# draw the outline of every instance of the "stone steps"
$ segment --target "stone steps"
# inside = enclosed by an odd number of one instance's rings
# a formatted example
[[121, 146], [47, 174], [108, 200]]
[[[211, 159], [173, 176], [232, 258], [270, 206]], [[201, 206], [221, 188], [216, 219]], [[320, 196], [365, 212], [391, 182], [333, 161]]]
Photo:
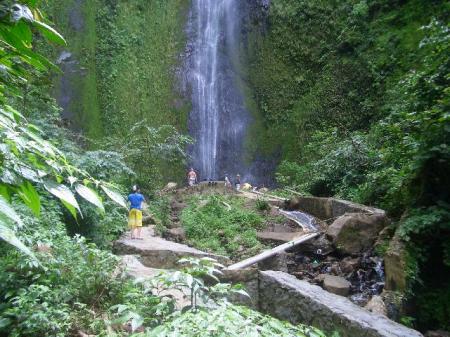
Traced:
[[138, 255], [140, 261], [144, 266], [152, 268], [172, 269], [176, 269], [180, 267], [178, 261], [184, 257], [193, 257], [197, 258], [206, 257], [210, 257], [215, 259], [221, 263], [226, 265], [231, 262], [227, 257], [203, 252], [197, 249], [181, 244], [166, 240], [155, 235], [154, 226], [142, 227], [142, 234], [143, 240], [131, 240], [129, 232], [125, 234], [113, 244], [113, 249], [116, 255]]

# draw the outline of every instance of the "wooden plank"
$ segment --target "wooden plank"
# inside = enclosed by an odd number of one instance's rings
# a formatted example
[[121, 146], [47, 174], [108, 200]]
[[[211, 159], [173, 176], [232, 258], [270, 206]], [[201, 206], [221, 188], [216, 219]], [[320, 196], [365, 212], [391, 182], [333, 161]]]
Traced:
[[268, 258], [286, 250], [286, 249], [291, 248], [319, 236], [320, 233], [314, 232], [315, 233], [310, 233], [291, 241], [278, 246], [270, 250], [261, 253], [257, 255], [239, 262], [228, 267], [227, 270], [233, 270], [245, 268], [250, 266], [258, 262]]

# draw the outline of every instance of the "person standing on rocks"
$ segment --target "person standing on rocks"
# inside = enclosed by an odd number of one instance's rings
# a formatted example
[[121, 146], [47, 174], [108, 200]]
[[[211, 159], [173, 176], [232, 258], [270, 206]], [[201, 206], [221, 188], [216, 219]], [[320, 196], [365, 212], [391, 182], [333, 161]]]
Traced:
[[227, 174], [225, 174], [225, 179], [224, 177], [225, 183], [225, 189], [231, 189], [232, 187], [232, 185], [229, 178]]
[[190, 170], [187, 175], [188, 179], [188, 186], [194, 186], [197, 182], [197, 175], [193, 168], [190, 168]]
[[133, 192], [128, 196], [128, 200], [130, 203], [130, 207], [128, 223], [131, 231], [131, 239], [135, 239], [142, 240], [141, 234], [142, 222], [142, 205], [145, 200], [144, 196], [140, 192], [140, 188], [137, 186], [133, 186]]
[[238, 190], [239, 191], [241, 187], [241, 178], [239, 174], [237, 174], [235, 184], [236, 190]]

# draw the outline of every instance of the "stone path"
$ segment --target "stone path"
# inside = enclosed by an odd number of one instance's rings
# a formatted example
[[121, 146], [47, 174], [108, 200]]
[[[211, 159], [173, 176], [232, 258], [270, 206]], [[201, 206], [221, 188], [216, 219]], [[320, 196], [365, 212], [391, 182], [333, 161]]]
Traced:
[[[122, 264], [127, 275], [135, 279], [147, 279], [152, 278], [165, 271], [171, 272], [180, 267], [177, 262], [184, 257], [194, 257], [198, 258], [205, 257], [210, 257], [215, 259], [224, 264], [229, 264], [229, 260], [227, 257], [206, 253], [186, 245], [172, 242], [159, 237], [155, 233], [154, 226], [142, 227], [142, 232], [143, 240], [131, 240], [129, 232], [125, 233], [120, 239], [115, 242], [113, 248], [115, 253], [121, 256], [122, 260]], [[181, 309], [191, 304], [186, 294], [178, 290], [172, 289], [167, 290], [161, 289], [155, 289], [159, 296], [168, 296], [176, 299], [176, 306]]]
[[194, 257], [199, 258], [207, 256], [215, 259], [224, 264], [229, 264], [229, 259], [224, 256], [217, 255], [206, 253], [186, 245], [169, 241], [155, 235], [154, 225], [147, 227], [143, 227], [142, 232], [143, 240], [131, 240], [129, 232], [127, 233], [120, 239], [115, 242], [113, 247], [114, 251], [117, 255], [139, 255], [139, 260], [144, 266], [152, 268], [173, 269], [179, 268], [178, 261], [184, 257]]

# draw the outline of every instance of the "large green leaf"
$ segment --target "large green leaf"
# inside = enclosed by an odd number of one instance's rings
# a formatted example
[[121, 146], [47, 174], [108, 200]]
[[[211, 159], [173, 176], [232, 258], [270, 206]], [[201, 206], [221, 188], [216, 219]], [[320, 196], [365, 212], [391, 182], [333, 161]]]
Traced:
[[27, 181], [21, 185], [17, 191], [19, 195], [26, 205], [32, 210], [34, 214], [38, 217], [40, 216], [40, 199], [39, 195], [33, 186], [30, 182]]
[[[66, 186], [61, 184], [59, 185], [52, 182], [48, 182], [44, 184], [44, 186], [49, 192], [61, 200], [65, 206], [69, 205], [77, 210], [82, 216], [81, 210], [75, 197], [72, 191]], [[68, 207], [69, 211], [73, 214], [71, 209]]]
[[62, 35], [60, 34], [54, 29], [48, 25], [42, 22], [35, 20], [33, 23], [38, 29], [48, 40], [52, 41], [61, 45], [66, 45], [66, 42]]
[[14, 246], [24, 253], [28, 255], [34, 259], [36, 259], [34, 255], [29, 248], [24, 245], [17, 237], [12, 229], [8, 227], [8, 221], [14, 223], [15, 223], [21, 227], [23, 226], [23, 223], [19, 216], [15, 211], [6, 201], [1, 195], [0, 197], [0, 238], [10, 244]]
[[94, 191], [85, 185], [79, 184], [75, 187], [76, 192], [82, 197], [89, 202], [96, 206], [104, 212], [105, 210], [102, 202], [100, 198], [95, 191]]
[[0, 238], [6, 242], [14, 246], [24, 253], [31, 257], [37, 261], [36, 257], [35, 256], [28, 247], [21, 242], [17, 237], [14, 232], [14, 231], [9, 228], [3, 218], [0, 215]]
[[125, 200], [122, 196], [122, 195], [117, 192], [110, 189], [103, 185], [100, 186], [108, 197], [119, 205], [125, 208], [128, 208]]
[[20, 217], [12, 207], [7, 202], [1, 195], [0, 197], [0, 214], [12, 221], [12, 222], [17, 224], [19, 227], [23, 227], [23, 223]]

